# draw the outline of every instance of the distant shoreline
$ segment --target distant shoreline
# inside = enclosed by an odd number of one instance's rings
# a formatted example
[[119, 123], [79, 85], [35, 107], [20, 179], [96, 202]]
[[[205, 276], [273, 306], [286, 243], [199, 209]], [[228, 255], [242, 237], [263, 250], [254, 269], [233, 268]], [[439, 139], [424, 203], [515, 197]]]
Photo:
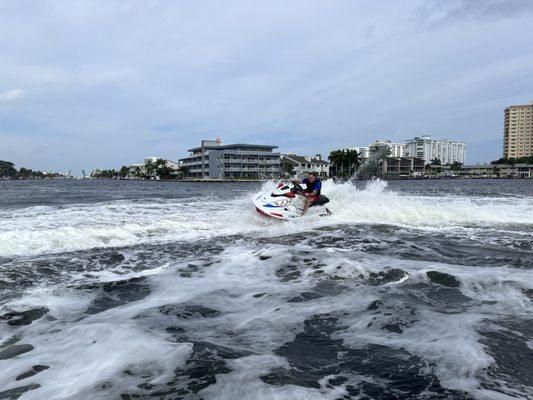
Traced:
[[[153, 179], [124, 179], [102, 178], [45, 178], [41, 179], [37, 178], [31, 179], [0, 179], [0, 182], [15, 181], [47, 181], [54, 180], [61, 181], [65, 180], [70, 181], [133, 181], [137, 182], [141, 181], [150, 182], [168, 182], [203, 183], [259, 183], [267, 181], [263, 179], [244, 179], [240, 180], [230, 179], [226, 180], [220, 179], [163, 179], [157, 180]], [[434, 181], [441, 180], [445, 181], [462, 180], [533, 180], [533, 178], [521, 177], [466, 177], [444, 178], [435, 177], [421, 178], [383, 178], [373, 178], [385, 181]], [[280, 178], [274, 180], [285, 181], [291, 180], [287, 178]], [[346, 180], [338, 179], [337, 182], [343, 182]], [[368, 179], [366, 180], [357, 180], [360, 181], [369, 181], [373, 179]]]

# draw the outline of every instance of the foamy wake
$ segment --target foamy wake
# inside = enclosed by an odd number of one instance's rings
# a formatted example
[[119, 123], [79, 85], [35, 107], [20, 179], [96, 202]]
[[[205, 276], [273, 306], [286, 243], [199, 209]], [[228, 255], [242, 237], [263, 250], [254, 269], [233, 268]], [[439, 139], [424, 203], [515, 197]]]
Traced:
[[[35, 378], [41, 386], [24, 394], [24, 399], [79, 398], [115, 398], [144, 381], [165, 387], [174, 370], [183, 367], [193, 350], [191, 343], [215, 343], [223, 347], [249, 350], [251, 355], [226, 360], [231, 372], [218, 375], [215, 383], [204, 389], [198, 396], [207, 399], [336, 399], [345, 394], [342, 386], [332, 387], [325, 384], [320, 389], [291, 385], [276, 386], [265, 383], [260, 377], [277, 369], [287, 370], [291, 367], [286, 359], [273, 354], [275, 349], [295, 339], [295, 335], [303, 329], [304, 322], [316, 315], [330, 314], [339, 317], [339, 331], [333, 339], [341, 339], [346, 349], [375, 345], [405, 350], [427, 361], [425, 373], [435, 373], [443, 387], [467, 392], [477, 399], [510, 400], [506, 394], [481, 388], [479, 379], [488, 379], [483, 371], [494, 362], [480, 341], [479, 325], [484, 321], [495, 320], [502, 315], [532, 315], [522, 290], [531, 288], [531, 271], [512, 270], [502, 267], [489, 269], [390, 259], [386, 257], [322, 250], [316, 250], [323, 274], [316, 274], [305, 250], [295, 248], [291, 254], [285, 246], [268, 246], [259, 250], [255, 246], [229, 246], [218, 261], [190, 278], [182, 278], [177, 272], [188, 270], [189, 259], [154, 274], [147, 270], [133, 276], [145, 275], [151, 293], [139, 301], [131, 301], [92, 315], [83, 313], [98, 294], [71, 288], [37, 289], [8, 305], [11, 310], [46, 306], [52, 318], [42, 318], [24, 329], [24, 343], [31, 343], [36, 349], [4, 363], [0, 384], [11, 388], [16, 377], [37, 363], [52, 366]], [[425, 301], [423, 288], [428, 286], [427, 270], [435, 270], [454, 275], [461, 283], [460, 291], [470, 299], [461, 305], [462, 312], [440, 312], [433, 310], [439, 303]], [[179, 320], [157, 311], [170, 304], [200, 304], [219, 312], [208, 318], [198, 316]], [[287, 300], [311, 291], [328, 276], [345, 285], [344, 291], [305, 302], [292, 302]], [[402, 270], [408, 278], [378, 286], [364, 285], [372, 275], [387, 270], [391, 264]], [[289, 261], [298, 264], [301, 276], [288, 284], [274, 275], [280, 265], [286, 265]], [[166, 327], [178, 323], [188, 331], [189, 340], [175, 343]], [[403, 334], [392, 333], [381, 328], [391, 321], [402, 323]], [[349, 377], [353, 386], [372, 378], [366, 373]], [[385, 310], [379, 314], [368, 306], [378, 299]], [[374, 380], [375, 384], [386, 387], [388, 383]], [[119, 277], [125, 280], [133, 278], [130, 274]]]
[[[62, 208], [50, 207], [32, 207], [21, 210], [10, 210], [0, 211], [0, 256], [31, 255], [80, 250], [103, 247], [127, 246], [148, 243], [191, 241], [225, 235], [245, 235], [276, 236], [296, 233], [324, 226], [342, 224], [381, 224], [398, 225], [424, 229], [445, 229], [453, 227], [511, 227], [528, 232], [533, 224], [533, 199], [527, 198], [444, 196], [421, 196], [401, 194], [387, 190], [385, 181], [370, 182], [363, 191], [348, 183], [338, 184], [327, 180], [323, 186], [323, 191], [331, 200], [329, 206], [334, 215], [330, 218], [305, 218], [287, 223], [275, 223], [267, 222], [257, 216], [251, 203], [250, 195], [223, 202], [215, 198], [170, 200], [166, 199], [124, 200], [93, 204], [77, 204]], [[275, 185], [268, 181], [262, 188], [268, 190]]]

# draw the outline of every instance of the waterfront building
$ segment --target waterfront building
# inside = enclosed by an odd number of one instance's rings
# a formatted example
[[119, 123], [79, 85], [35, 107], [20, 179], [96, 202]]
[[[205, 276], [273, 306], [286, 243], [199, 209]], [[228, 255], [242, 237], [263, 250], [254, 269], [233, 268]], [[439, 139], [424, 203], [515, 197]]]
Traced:
[[278, 177], [281, 173], [280, 154], [272, 151], [279, 146], [251, 144], [235, 144], [223, 145], [219, 139], [216, 140], [202, 140], [200, 146], [188, 150], [190, 154], [186, 157], [179, 160], [180, 167], [186, 167], [188, 172], [187, 176], [198, 179], [258, 179]]
[[321, 177], [329, 177], [329, 163], [323, 159], [318, 153], [315, 157], [301, 156], [294, 154], [283, 154], [281, 157], [281, 163], [285, 170], [287, 165], [292, 165], [292, 172], [294, 175], [301, 176], [309, 173], [310, 172], [315, 172]]
[[399, 143], [394, 143], [389, 140], [384, 140], [378, 139], [373, 143], [368, 146], [369, 152], [369, 156], [375, 153], [376, 150], [384, 146], [388, 147], [390, 151], [389, 156], [392, 157], [404, 157], [405, 153], [406, 145]]
[[156, 164], [160, 160], [164, 160], [164, 165], [167, 169], [170, 177], [175, 178], [181, 175], [178, 163], [170, 160], [165, 160], [159, 157], [152, 156], [144, 158], [144, 163], [139, 163], [131, 164], [127, 166], [128, 172], [126, 179], [134, 179], [144, 177], [149, 177], [152, 179], [158, 179], [160, 166], [157, 168], [148, 168], [149, 164]]
[[128, 178], [130, 178], [142, 176], [146, 174], [146, 168], [145, 164], [135, 163], [137, 164], [131, 164], [127, 166], [128, 170]]
[[526, 105], [517, 105], [506, 107], [504, 114], [504, 145], [503, 158], [516, 158], [533, 156], [533, 101]]
[[424, 171], [425, 161], [422, 159], [414, 157], [386, 157], [383, 161], [381, 165], [382, 176], [391, 179], [398, 179], [416, 177], [421, 177]]
[[404, 157], [406, 145], [401, 143], [395, 143], [390, 140], [386, 140], [378, 139], [372, 143], [367, 146], [363, 146], [353, 147], [352, 149], [357, 151], [359, 153], [359, 157], [362, 159], [370, 158], [380, 147], [387, 146], [390, 150], [389, 156], [394, 157]]
[[459, 172], [460, 176], [474, 178], [533, 178], [533, 164], [528, 164], [523, 163], [519, 164], [493, 164], [471, 165], [464, 165]]
[[437, 140], [431, 139], [431, 136], [420, 136], [406, 141], [405, 155], [408, 157], [414, 157], [422, 159], [427, 163], [436, 158], [440, 161], [442, 165], [458, 162], [464, 164], [466, 160], [466, 146], [464, 142], [449, 140], [450, 139]]

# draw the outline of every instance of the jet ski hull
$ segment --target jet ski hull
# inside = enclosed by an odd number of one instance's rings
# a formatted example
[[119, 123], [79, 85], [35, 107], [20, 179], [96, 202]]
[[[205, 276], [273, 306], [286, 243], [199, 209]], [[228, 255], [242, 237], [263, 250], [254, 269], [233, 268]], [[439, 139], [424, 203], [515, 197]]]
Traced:
[[[287, 185], [279, 184], [277, 188], [273, 191], [267, 191], [256, 194], [253, 198], [253, 203], [258, 213], [266, 217], [281, 220], [289, 220], [301, 217], [305, 203], [305, 197], [301, 195], [292, 192]], [[317, 203], [312, 205], [308, 210], [308, 214], [316, 214], [323, 216], [332, 214], [323, 205], [330, 201], [326, 196], [322, 195]]]

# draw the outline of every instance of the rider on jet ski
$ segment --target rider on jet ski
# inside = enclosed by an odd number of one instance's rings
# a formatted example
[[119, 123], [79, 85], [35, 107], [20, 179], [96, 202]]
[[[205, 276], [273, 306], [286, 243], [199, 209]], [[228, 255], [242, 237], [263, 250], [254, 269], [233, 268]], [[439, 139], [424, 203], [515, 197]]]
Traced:
[[306, 198], [304, 208], [302, 214], [303, 216], [307, 212], [309, 207], [314, 203], [318, 202], [320, 198], [322, 184], [320, 180], [315, 172], [310, 172], [307, 177], [301, 181], [295, 180], [291, 183], [299, 185], [301, 183], [306, 184], [306, 188], [303, 194]]

